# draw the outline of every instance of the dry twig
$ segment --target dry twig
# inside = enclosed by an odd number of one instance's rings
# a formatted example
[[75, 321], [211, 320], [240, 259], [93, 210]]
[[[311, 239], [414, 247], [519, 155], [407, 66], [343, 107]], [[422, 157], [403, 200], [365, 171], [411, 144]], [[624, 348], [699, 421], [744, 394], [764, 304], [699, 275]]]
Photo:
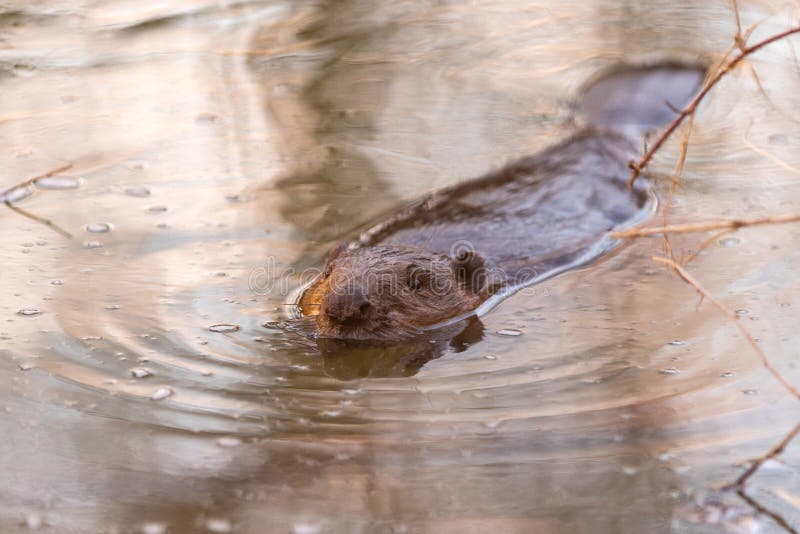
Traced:
[[610, 233], [613, 238], [634, 238], [673, 233], [689, 233], [716, 230], [723, 230], [734, 231], [744, 227], [764, 225], [793, 223], [800, 222], [800, 214], [794, 213], [783, 215], [759, 218], [751, 218], [676, 224], [657, 227], [636, 228]]
[[688, 115], [693, 114], [699, 104], [713, 87], [730, 71], [749, 55], [772, 43], [785, 38], [793, 34], [800, 33], [800, 27], [794, 27], [767, 38], [749, 47], [743, 47], [744, 43], [752, 30], [752, 28], [743, 36], [737, 32], [736, 41], [741, 51], [717, 71], [713, 76], [709, 78], [700, 91], [695, 97], [678, 115], [644, 155], [638, 161], [629, 163], [632, 170], [627, 186], [632, 187], [637, 178], [655, 154]]
[[13, 186], [0, 193], [0, 198], [3, 198], [2, 202], [10, 209], [15, 212], [34, 221], [38, 222], [47, 226], [66, 238], [70, 239], [72, 235], [52, 221], [38, 216], [13, 204], [12, 201], [5, 198], [9, 194], [15, 190], [35, 184], [38, 180], [49, 177], [64, 171], [72, 167], [72, 164], [65, 165], [24, 181]]
[[671, 268], [684, 280], [696, 289], [703, 298], [707, 299], [728, 317], [733, 320], [740, 332], [758, 355], [763, 365], [772, 376], [788, 391], [796, 398], [800, 401], [800, 391], [791, 384], [773, 367], [766, 354], [761, 348], [750, 333], [742, 324], [737, 314], [728, 308], [720, 301], [710, 293], [687, 271], [680, 264], [669, 258], [654, 256], [652, 260], [664, 264]]

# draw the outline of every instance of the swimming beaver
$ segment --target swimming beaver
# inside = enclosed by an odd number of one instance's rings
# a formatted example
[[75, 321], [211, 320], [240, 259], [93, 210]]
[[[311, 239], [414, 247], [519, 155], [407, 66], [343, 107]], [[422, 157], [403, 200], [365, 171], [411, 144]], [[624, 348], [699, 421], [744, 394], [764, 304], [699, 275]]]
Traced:
[[637, 143], [643, 134], [669, 122], [674, 116], [672, 109], [685, 105], [699, 87], [705, 70], [697, 66], [662, 65], [619, 68], [593, 82], [584, 92], [577, 108], [590, 124], [562, 142], [482, 177], [434, 193], [389, 216], [386, 220], [361, 233], [355, 241], [342, 243], [329, 254], [322, 274], [304, 291], [297, 304], [303, 315], [316, 317], [317, 340], [405, 340], [480, 314], [516, 290], [591, 261], [607, 251], [616, 243], [608, 236], [610, 230], [639, 221], [652, 211], [654, 200], [644, 180], [631, 189], [626, 186], [629, 161], [637, 156]]

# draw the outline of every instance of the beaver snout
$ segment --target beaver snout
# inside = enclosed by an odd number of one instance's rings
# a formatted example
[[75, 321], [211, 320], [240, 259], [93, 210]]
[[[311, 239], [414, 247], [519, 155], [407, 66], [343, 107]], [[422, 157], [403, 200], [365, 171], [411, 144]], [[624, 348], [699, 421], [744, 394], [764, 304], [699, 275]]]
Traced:
[[341, 324], [358, 323], [369, 318], [371, 314], [372, 306], [365, 292], [359, 286], [351, 286], [338, 291], [334, 291], [330, 293], [325, 297], [321, 311], [332, 320]]

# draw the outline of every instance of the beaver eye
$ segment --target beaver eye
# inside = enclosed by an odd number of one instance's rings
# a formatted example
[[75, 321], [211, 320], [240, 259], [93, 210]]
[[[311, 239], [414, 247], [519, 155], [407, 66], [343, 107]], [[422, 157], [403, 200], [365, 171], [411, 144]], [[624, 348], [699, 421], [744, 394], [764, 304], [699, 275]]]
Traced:
[[417, 291], [428, 285], [430, 280], [430, 273], [425, 271], [415, 270], [410, 273], [408, 281], [408, 287], [413, 291]]

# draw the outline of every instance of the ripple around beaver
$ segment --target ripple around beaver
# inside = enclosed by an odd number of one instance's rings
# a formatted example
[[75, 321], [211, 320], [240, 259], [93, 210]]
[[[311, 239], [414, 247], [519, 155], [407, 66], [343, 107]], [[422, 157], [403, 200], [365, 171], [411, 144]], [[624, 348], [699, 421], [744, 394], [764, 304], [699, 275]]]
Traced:
[[[454, 347], [470, 345], [483, 337], [473, 323], [503, 300], [523, 288], [594, 261], [618, 245], [608, 232], [640, 223], [654, 212], [657, 200], [645, 179], [628, 188], [629, 162], [635, 158], [642, 135], [672, 120], [675, 108], [686, 104], [700, 86], [705, 70], [698, 66], [668, 64], [642, 67], [621, 67], [599, 77], [583, 92], [578, 107], [588, 124], [566, 139], [532, 156], [523, 158], [499, 170], [426, 196], [365, 229], [351, 242], [345, 242], [330, 255], [322, 274], [302, 293], [298, 301], [301, 316], [316, 317], [315, 337], [323, 354], [346, 359], [363, 358], [377, 362], [378, 367], [386, 368], [386, 359], [396, 362], [388, 367], [411, 375], [429, 360], [439, 356], [452, 340], [461, 335], [466, 339], [454, 343]], [[449, 284], [426, 282], [440, 292], [413, 289], [420, 284], [407, 273], [417, 268], [432, 276], [429, 266], [442, 261], [453, 261], [453, 281]], [[477, 283], [469, 266], [477, 261], [483, 278]], [[393, 279], [391, 290], [380, 280]], [[400, 349], [393, 345], [398, 339], [404, 340]], [[297, 328], [303, 331], [314, 331], [308, 325]]]

